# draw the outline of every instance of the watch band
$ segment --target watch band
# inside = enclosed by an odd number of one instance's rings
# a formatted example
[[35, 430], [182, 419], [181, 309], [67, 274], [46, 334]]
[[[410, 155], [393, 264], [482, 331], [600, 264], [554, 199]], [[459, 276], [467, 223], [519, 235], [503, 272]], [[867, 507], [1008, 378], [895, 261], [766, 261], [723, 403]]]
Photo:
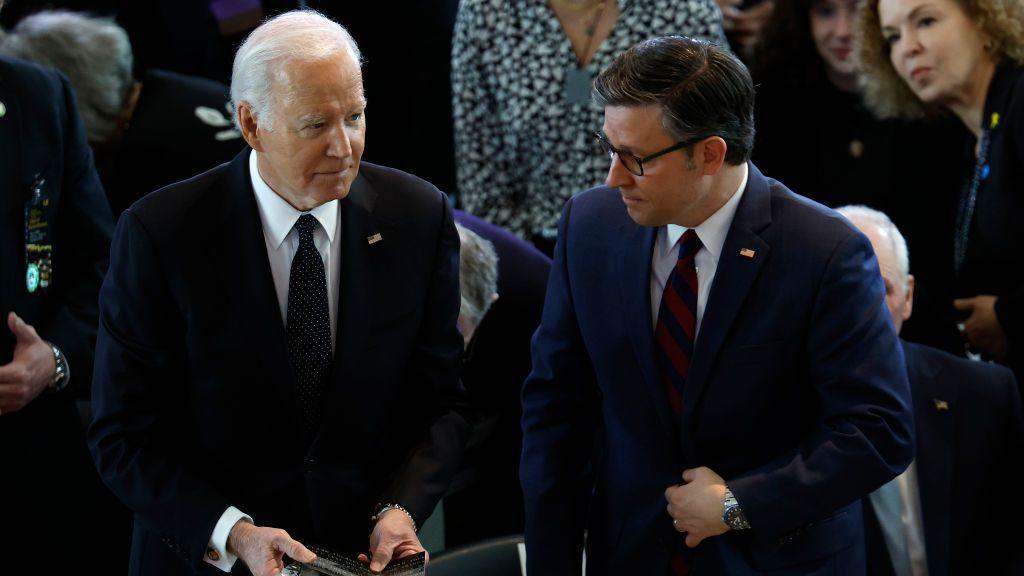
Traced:
[[65, 355], [61, 352], [59, 348], [52, 344], [50, 344], [51, 349], [54, 356], [55, 368], [53, 378], [48, 387], [53, 391], [58, 392], [64, 389], [68, 383], [69, 369]]
[[415, 519], [407, 509], [401, 505], [396, 503], [386, 503], [378, 505], [376, 512], [371, 517], [371, 524], [375, 524], [387, 511], [394, 509], [401, 511], [409, 518], [412, 524], [414, 532], [418, 532], [418, 527]]
[[727, 485], [723, 502], [723, 522], [727, 524], [732, 530], [744, 530], [752, 527], [744, 514], [737, 500]]

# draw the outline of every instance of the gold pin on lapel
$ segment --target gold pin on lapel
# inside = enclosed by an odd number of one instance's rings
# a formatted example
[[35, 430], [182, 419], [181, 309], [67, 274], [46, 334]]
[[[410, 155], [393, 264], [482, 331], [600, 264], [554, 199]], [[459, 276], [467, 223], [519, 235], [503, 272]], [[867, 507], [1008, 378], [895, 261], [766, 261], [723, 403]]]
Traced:
[[938, 398], [934, 398], [933, 400], [937, 411], [944, 411], [949, 410], [949, 406], [947, 402]]
[[755, 254], [755, 251], [751, 249], [747, 248], [744, 248], [739, 251], [740, 255], [747, 258], [754, 258]]
[[379, 233], [377, 233], [367, 237], [367, 241], [369, 245], [375, 244], [376, 243], [382, 240], [382, 235]]

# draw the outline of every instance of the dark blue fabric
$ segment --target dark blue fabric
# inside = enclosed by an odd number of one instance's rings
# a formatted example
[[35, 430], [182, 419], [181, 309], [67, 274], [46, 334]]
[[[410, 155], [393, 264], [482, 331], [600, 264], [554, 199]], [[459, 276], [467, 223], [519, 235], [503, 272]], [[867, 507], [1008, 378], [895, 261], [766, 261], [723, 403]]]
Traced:
[[[531, 575], [578, 573], [586, 529], [588, 574], [664, 574], [677, 534], [665, 510], [664, 489], [681, 481], [682, 470], [705, 465], [724, 477], [754, 528], [709, 539], [694, 551], [693, 574], [752, 574], [773, 570], [780, 574], [859, 574], [865, 569], [859, 498], [903, 471], [913, 456], [911, 401], [901, 350], [884, 302], [884, 288], [869, 241], [834, 212], [793, 193], [749, 164], [749, 180], [724, 244], [697, 341], [677, 427], [656, 376], [649, 283], [655, 232], [630, 220], [617, 190], [601, 187], [579, 194], [564, 207], [542, 322], [533, 340], [533, 371], [523, 386], [524, 445], [521, 472], [527, 511], [527, 556]], [[603, 457], [591, 457], [596, 442]]]

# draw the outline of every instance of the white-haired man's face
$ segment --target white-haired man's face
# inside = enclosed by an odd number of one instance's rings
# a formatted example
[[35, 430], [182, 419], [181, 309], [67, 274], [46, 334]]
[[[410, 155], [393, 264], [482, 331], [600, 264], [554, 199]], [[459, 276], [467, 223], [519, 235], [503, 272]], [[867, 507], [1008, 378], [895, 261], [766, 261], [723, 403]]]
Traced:
[[260, 175], [274, 191], [299, 210], [308, 210], [332, 200], [345, 198], [357, 174], [365, 140], [365, 104], [361, 72], [357, 61], [347, 50], [326, 59], [315, 61], [287, 61], [281, 64], [281, 74], [272, 89], [273, 131], [266, 130], [243, 103], [239, 112], [244, 135], [247, 141], [257, 153]]
[[851, 221], [858, 229], [868, 237], [876, 255], [881, 275], [884, 281], [886, 293], [886, 303], [898, 334], [901, 330], [903, 322], [911, 317], [913, 302], [914, 276], [907, 275], [905, 283], [893, 246], [893, 239], [887, 231], [883, 230], [876, 224], [861, 218], [853, 217]]

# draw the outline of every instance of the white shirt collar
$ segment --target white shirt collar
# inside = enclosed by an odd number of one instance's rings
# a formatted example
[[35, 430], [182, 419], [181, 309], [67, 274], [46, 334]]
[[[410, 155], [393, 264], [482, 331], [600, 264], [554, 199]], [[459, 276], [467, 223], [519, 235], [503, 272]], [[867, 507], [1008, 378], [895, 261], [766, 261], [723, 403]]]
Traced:
[[[740, 200], [745, 190], [749, 173], [745, 162], [742, 166], [743, 176], [737, 190], [727, 202], [703, 222], [694, 229], [704, 248], [708, 251], [717, 263]], [[665, 246], [671, 251], [687, 228], [676, 224], [669, 224], [664, 227], [668, 238]]]
[[[257, 153], [254, 149], [250, 154], [249, 163], [251, 180], [263, 224], [264, 231], [274, 250], [278, 249], [291, 231], [299, 217], [305, 213], [296, 209], [271, 189], [261, 176], [258, 169]], [[338, 200], [332, 200], [309, 211], [318, 221], [328, 236], [329, 241], [333, 243], [338, 217]]]

